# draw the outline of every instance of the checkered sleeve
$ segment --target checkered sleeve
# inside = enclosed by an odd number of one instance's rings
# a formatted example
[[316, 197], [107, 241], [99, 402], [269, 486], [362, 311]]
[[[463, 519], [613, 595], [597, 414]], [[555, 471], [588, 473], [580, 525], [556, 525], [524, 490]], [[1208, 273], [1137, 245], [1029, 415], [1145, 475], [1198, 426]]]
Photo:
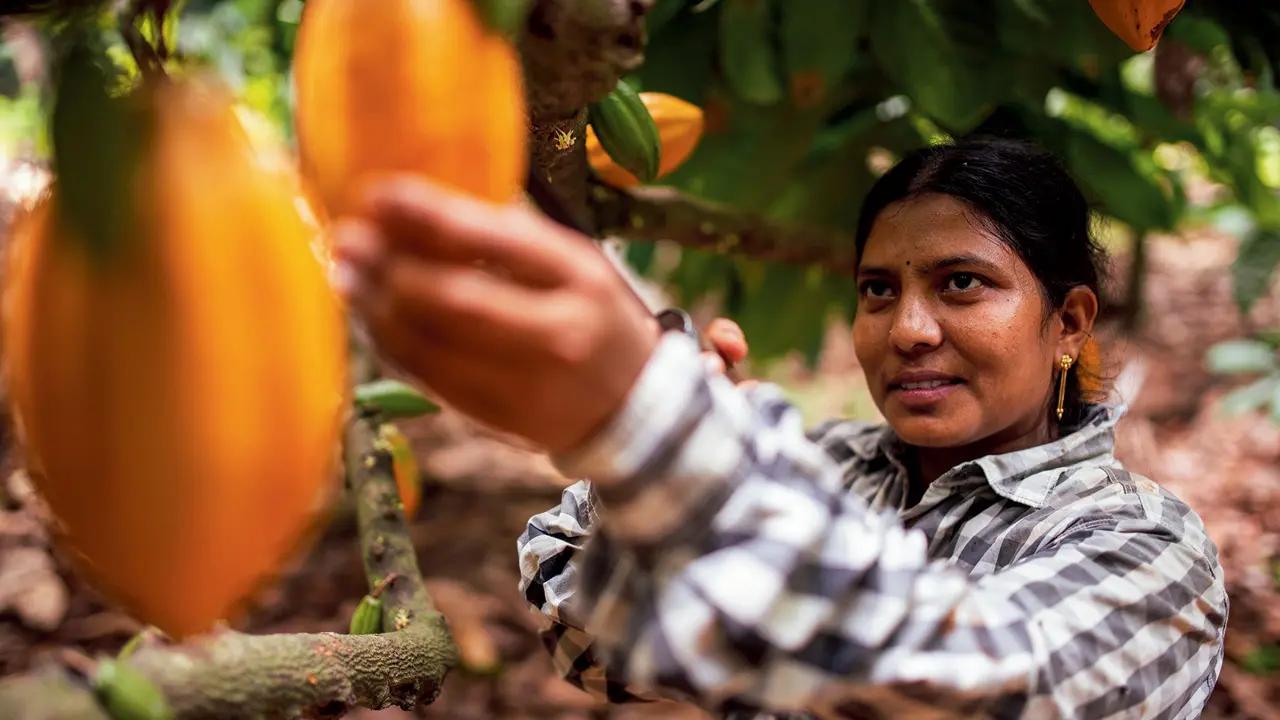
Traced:
[[542, 638], [556, 669], [567, 681], [595, 696], [616, 703], [650, 700], [654, 698], [631, 691], [610, 676], [598, 655], [593, 638], [582, 629], [586, 622], [577, 606], [576, 585], [579, 576], [575, 559], [591, 534], [596, 518], [593, 508], [594, 494], [590, 483], [584, 479], [563, 490], [560, 504], [531, 518], [517, 542], [517, 550], [521, 573], [520, 590], [528, 602], [551, 621]]
[[[843, 491], [838, 467], [804, 433], [799, 413], [769, 384], [745, 393], [702, 370], [694, 343], [669, 333], [651, 358], [619, 415], [584, 447], [555, 459], [566, 475], [593, 477], [596, 494], [571, 493], [572, 514], [596, 526], [588, 541], [573, 537], [573, 574], [555, 582], [554, 564], [544, 578], [540, 607], [596, 643], [587, 659], [627, 688], [688, 700], [719, 711], [807, 712], [836, 717], [856, 715], [865, 707], [929, 717], [984, 711], [1000, 716], [1059, 717], [1193, 717], [1217, 674], [1226, 606], [1216, 565], [1183, 536], [1189, 512], [1178, 502], [1140, 504], [1141, 512], [1091, 513], [996, 573], [972, 578], [957, 567], [927, 560], [925, 538]], [[553, 553], [523, 557], [527, 594]]]

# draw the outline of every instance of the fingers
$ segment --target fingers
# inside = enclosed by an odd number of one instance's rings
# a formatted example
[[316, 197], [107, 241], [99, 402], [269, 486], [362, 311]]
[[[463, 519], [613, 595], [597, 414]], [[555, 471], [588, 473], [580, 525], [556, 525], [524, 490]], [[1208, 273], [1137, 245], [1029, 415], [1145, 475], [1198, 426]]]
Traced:
[[724, 374], [726, 371], [726, 365], [724, 359], [716, 352], [703, 352], [701, 355], [705, 366], [708, 373], [713, 374]]
[[726, 318], [718, 318], [709, 323], [703, 334], [727, 365], [737, 364], [745, 359], [748, 353], [748, 347], [744, 334], [737, 324]]
[[446, 262], [495, 267], [515, 278], [534, 286], [553, 287], [563, 282], [574, 258], [570, 233], [524, 208], [492, 204], [417, 178], [402, 177], [379, 184], [368, 193], [366, 205], [369, 219], [374, 222], [397, 251]]
[[544, 312], [549, 291], [534, 291], [498, 278], [481, 269], [424, 261], [414, 258], [402, 258], [387, 269], [380, 291], [390, 297], [392, 309], [400, 321], [444, 342], [478, 350], [495, 350], [508, 353], [530, 350], [550, 332], [545, 326], [551, 322]]

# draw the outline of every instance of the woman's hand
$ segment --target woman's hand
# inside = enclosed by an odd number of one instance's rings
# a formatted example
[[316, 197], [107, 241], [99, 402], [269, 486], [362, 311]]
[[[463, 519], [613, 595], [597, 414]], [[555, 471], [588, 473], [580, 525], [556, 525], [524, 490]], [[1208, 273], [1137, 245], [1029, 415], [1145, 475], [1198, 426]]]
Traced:
[[619, 410], [660, 338], [657, 322], [601, 253], [585, 238], [526, 208], [489, 204], [419, 179], [401, 178], [384, 183], [372, 190], [362, 218], [342, 220], [335, 229], [336, 283], [365, 321], [380, 350], [462, 412], [499, 429], [520, 435], [554, 452], [569, 450], [585, 441]]
[[704, 341], [712, 347], [702, 353], [709, 372], [726, 374], [740, 387], [744, 389], [759, 383], [755, 380], [742, 380], [731, 372], [735, 365], [745, 359], [748, 353], [748, 345], [741, 329], [735, 322], [727, 318], [717, 318], [709, 323], [702, 333]]

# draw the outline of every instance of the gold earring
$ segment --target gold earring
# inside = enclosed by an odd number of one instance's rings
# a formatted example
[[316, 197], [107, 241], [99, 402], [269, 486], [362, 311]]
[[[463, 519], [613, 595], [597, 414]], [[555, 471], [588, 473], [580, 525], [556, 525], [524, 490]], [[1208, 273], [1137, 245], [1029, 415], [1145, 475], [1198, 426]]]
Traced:
[[1065, 354], [1060, 357], [1060, 369], [1061, 369], [1059, 381], [1057, 410], [1056, 411], [1058, 421], [1062, 419], [1064, 412], [1064, 406], [1067, 375], [1069, 370], [1075, 361], [1071, 356]]

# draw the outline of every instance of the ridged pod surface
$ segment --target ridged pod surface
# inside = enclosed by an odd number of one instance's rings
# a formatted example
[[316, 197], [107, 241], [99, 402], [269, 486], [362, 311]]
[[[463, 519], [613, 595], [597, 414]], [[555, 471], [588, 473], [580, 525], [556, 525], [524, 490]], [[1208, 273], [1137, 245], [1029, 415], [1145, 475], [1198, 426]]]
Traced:
[[[660, 159], [657, 177], [662, 177], [676, 169], [690, 156], [700, 140], [704, 127], [704, 115], [701, 108], [678, 97], [656, 92], [640, 92], [639, 96], [657, 127], [660, 145]], [[615, 162], [604, 149], [592, 129], [588, 127], [586, 148], [590, 165], [604, 181], [616, 187], [626, 188], [640, 184], [638, 179]]]
[[1108, 28], [1134, 50], [1140, 52], [1148, 51], [1156, 45], [1164, 29], [1182, 8], [1186, 0], [1090, 0], [1090, 4], [1098, 16]]
[[212, 86], [163, 82], [148, 92], [148, 124], [120, 243], [104, 255], [90, 253], [59, 217], [57, 187], [14, 223], [2, 303], [5, 374], [31, 476], [59, 522], [58, 533], [91, 582], [142, 620], [180, 637], [208, 630], [219, 619], [233, 620], [252, 591], [302, 548], [333, 495], [340, 428], [347, 403], [346, 332], [340, 303], [327, 284], [313, 225], [306, 223], [296, 201], [297, 180], [274, 173], [252, 152], [226, 93]]
[[303, 13], [294, 60], [296, 92], [296, 122], [303, 167], [332, 216], [352, 209], [365, 182], [384, 173], [401, 172], [420, 174], [498, 203], [513, 199], [523, 186], [526, 171], [528, 126], [519, 60], [509, 40], [485, 27], [470, 0], [309, 0]]

